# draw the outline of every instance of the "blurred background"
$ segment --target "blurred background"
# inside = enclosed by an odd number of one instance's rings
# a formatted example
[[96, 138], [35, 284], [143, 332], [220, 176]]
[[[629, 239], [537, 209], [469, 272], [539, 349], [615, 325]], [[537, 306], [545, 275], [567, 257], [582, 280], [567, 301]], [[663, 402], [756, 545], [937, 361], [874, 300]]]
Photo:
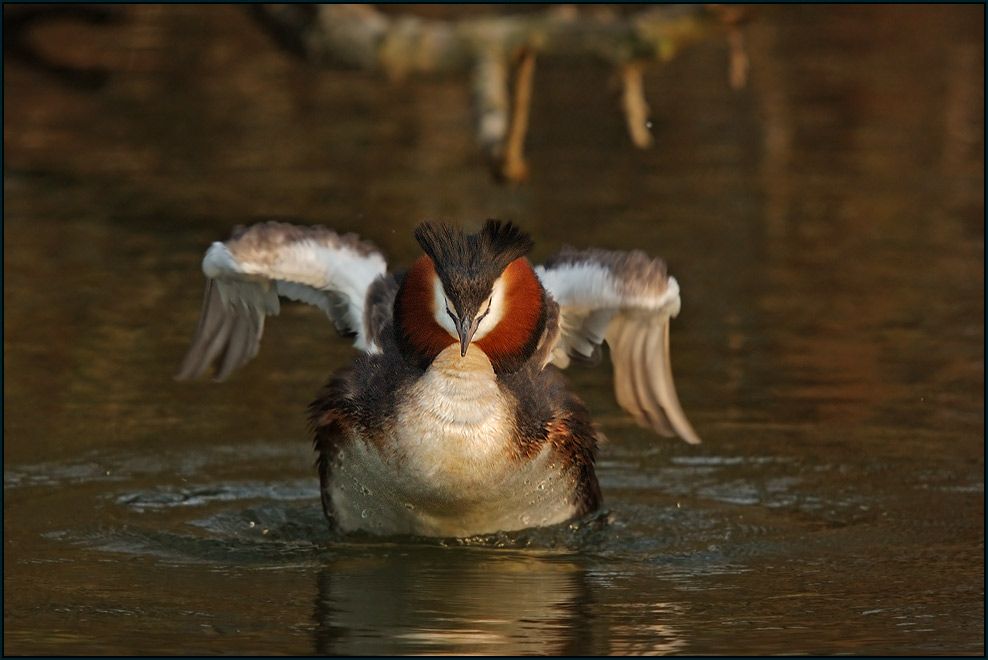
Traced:
[[[984, 5], [759, 5], [741, 29], [751, 69], [744, 88], [729, 85], [731, 48], [725, 32], [713, 32], [644, 74], [654, 146], [637, 150], [627, 135], [610, 66], [588, 53], [537, 58], [526, 151], [530, 175], [521, 185], [497, 184], [474, 135], [470, 81], [456, 72], [399, 78], [307, 58], [277, 40], [252, 8], [233, 5], [4, 5], [4, 654], [260, 653], [875, 654], [984, 654]], [[304, 410], [325, 378], [355, 355], [317, 310], [289, 304], [268, 324], [260, 356], [227, 383], [172, 381], [199, 317], [203, 251], [237, 225], [276, 219], [360, 233], [402, 267], [419, 254], [411, 229], [425, 219], [446, 219], [476, 230], [488, 216], [515, 221], [535, 236], [534, 263], [566, 244], [643, 250], [666, 259], [683, 290], [683, 310], [672, 326], [673, 366], [681, 401], [704, 443], [695, 448], [636, 428], [614, 403], [608, 368], [566, 372], [608, 438], [598, 461], [608, 518], [474, 542], [374, 542], [330, 537], [322, 520]], [[439, 21], [541, 11], [545, 7], [401, 5], [384, 9]]]

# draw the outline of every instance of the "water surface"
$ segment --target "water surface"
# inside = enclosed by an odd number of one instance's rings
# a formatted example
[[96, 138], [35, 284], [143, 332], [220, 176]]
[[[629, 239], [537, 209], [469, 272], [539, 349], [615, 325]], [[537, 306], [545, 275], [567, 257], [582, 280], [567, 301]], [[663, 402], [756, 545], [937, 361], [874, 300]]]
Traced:
[[[106, 71], [103, 85], [77, 85], [14, 57], [4, 61], [4, 653], [13, 654], [984, 654], [984, 10], [982, 6], [765, 6], [745, 33], [753, 68], [747, 89], [733, 92], [727, 84], [727, 43], [705, 42], [646, 75], [656, 144], [649, 152], [632, 150], [608, 88], [608, 70], [593, 60], [540, 60], [528, 152], [533, 178], [521, 188], [493, 185], [473, 141], [468, 86], [456, 77], [391, 82], [358, 72], [318, 69], [281, 53], [236, 6], [115, 6], [116, 22], [51, 21], [34, 27], [29, 41], [53, 60]], [[259, 358], [226, 383], [172, 381], [199, 314], [202, 252], [237, 224], [277, 218], [360, 232], [402, 266], [418, 254], [410, 229], [424, 219], [446, 218], [476, 229], [487, 216], [515, 220], [535, 235], [537, 262], [563, 244], [643, 249], [666, 258], [683, 289], [683, 311], [673, 325], [673, 363], [681, 401], [704, 442], [697, 447], [653, 436], [626, 420], [614, 401], [607, 369], [568, 372], [608, 439], [597, 462], [607, 511], [570, 526], [469, 540], [423, 541], [332, 538], [323, 521], [303, 411], [325, 378], [355, 354], [316, 310], [289, 305], [268, 326]]]

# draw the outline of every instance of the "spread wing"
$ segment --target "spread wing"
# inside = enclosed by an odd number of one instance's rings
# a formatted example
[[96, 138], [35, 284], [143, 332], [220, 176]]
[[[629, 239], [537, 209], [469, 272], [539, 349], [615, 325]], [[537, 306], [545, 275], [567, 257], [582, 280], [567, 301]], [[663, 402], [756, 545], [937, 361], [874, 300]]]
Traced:
[[379, 314], [368, 290], [385, 291], [390, 288], [375, 280], [387, 281], [385, 257], [373, 244], [359, 240], [353, 233], [341, 236], [323, 227], [307, 227], [275, 222], [268, 222], [234, 230], [233, 236], [227, 242], [214, 242], [205, 255], [202, 266], [207, 279], [203, 308], [193, 341], [175, 378], [184, 379], [198, 377], [216, 362], [216, 380], [223, 380], [257, 354], [266, 316], [279, 314], [279, 296], [315, 305], [324, 311], [342, 334], [355, 335], [355, 347], [368, 352], [379, 352], [376, 331], [381, 324], [376, 318]]
[[665, 263], [640, 251], [618, 252], [595, 249], [583, 250], [565, 248], [536, 269], [544, 287], [560, 306], [560, 334], [549, 361], [563, 369], [573, 360], [595, 363], [600, 360], [600, 346], [605, 339], [611, 350], [617, 402], [641, 424], [667, 436], [677, 435], [690, 443], [700, 443], [699, 438], [683, 412], [676, 393], [671, 369], [669, 335], [670, 319], [678, 314], [680, 307], [679, 286], [675, 279], [667, 274]]

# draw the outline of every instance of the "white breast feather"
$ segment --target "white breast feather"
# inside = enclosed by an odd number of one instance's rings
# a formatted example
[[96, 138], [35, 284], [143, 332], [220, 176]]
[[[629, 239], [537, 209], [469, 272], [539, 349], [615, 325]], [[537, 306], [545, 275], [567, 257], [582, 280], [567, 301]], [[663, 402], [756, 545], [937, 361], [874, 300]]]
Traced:
[[459, 344], [454, 344], [442, 352], [412, 389], [400, 411], [398, 429], [402, 436], [400, 444], [408, 467], [415, 473], [413, 477], [427, 482], [442, 473], [444, 482], [462, 490], [489, 486], [489, 466], [506, 460], [512, 424], [512, 417], [489, 362], [480, 350], [471, 346], [464, 358], [459, 357]]
[[463, 536], [563, 522], [577, 511], [571, 497], [572, 483], [562, 475], [563, 465], [554, 461], [550, 446], [529, 460], [519, 460], [513, 453], [516, 441], [511, 406], [500, 391], [488, 360], [480, 350], [472, 346], [462, 359], [458, 343], [443, 350], [398, 409], [394, 434], [382, 448], [354, 434], [333, 474], [331, 497], [337, 522], [342, 529], [398, 534], [405, 533], [435, 536]]

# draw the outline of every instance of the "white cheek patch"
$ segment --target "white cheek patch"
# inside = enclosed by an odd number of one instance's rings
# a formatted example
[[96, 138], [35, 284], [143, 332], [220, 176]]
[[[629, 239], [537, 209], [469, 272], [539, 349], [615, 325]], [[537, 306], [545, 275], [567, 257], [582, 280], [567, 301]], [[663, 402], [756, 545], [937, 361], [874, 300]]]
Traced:
[[487, 313], [480, 322], [474, 336], [474, 341], [478, 340], [485, 336], [499, 324], [503, 317], [505, 311], [506, 285], [500, 276], [493, 284], [489, 308], [482, 308], [479, 313], [483, 313], [486, 309]]
[[[498, 278], [493, 285], [489, 305], [485, 304], [478, 311], [478, 315], [484, 315], [480, 321], [473, 337], [473, 341], [479, 340], [493, 330], [504, 317], [506, 304], [506, 284], [502, 278]], [[454, 320], [447, 311], [449, 308], [448, 297], [440, 281], [437, 277], [434, 281], [433, 294], [433, 311], [436, 322], [454, 338], [458, 340], [459, 336]]]
[[438, 277], [434, 279], [433, 294], [433, 311], [436, 322], [454, 338], [459, 339], [458, 333], [453, 320], [447, 311], [448, 307], [448, 297]]

